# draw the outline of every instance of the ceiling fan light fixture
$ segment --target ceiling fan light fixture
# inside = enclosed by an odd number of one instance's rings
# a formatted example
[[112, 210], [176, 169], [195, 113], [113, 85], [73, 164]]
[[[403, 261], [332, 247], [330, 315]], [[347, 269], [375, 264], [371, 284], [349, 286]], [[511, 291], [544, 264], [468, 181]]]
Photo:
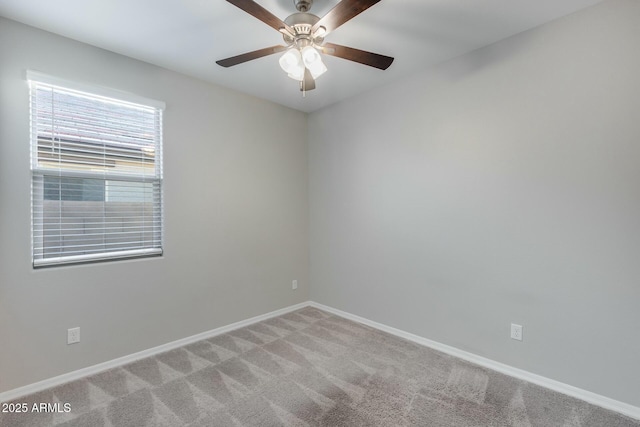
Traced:
[[288, 50], [280, 57], [279, 62], [282, 69], [292, 78], [298, 80], [302, 80], [304, 73], [305, 66], [304, 65], [300, 53], [297, 49], [293, 48]]
[[310, 45], [301, 49], [301, 56], [303, 61], [305, 65], [309, 68], [319, 61], [322, 62], [319, 52], [312, 46]]
[[301, 51], [301, 55], [304, 65], [308, 68], [311, 73], [313, 78], [316, 79], [327, 71], [327, 68], [323, 62], [321, 57], [317, 49], [312, 46], [305, 46]]

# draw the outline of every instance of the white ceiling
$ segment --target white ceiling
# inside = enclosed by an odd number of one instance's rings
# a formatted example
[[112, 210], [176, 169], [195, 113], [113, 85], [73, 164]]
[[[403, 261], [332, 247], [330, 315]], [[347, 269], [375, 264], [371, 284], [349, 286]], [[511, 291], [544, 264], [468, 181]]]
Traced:
[[[295, 81], [288, 78], [278, 65], [278, 55], [273, 55], [229, 68], [218, 67], [215, 60], [282, 43], [282, 38], [278, 32], [224, 0], [0, 0], [0, 15], [80, 41], [303, 111], [310, 112], [370, 89], [400, 79], [444, 61], [597, 3], [602, 0], [383, 0], [328, 35], [326, 41], [396, 57], [389, 70], [383, 71], [334, 57], [324, 58], [329, 71], [318, 79], [316, 89], [303, 98]], [[295, 11], [293, 0], [256, 0], [259, 4], [282, 19]], [[311, 12], [321, 17], [340, 0], [315, 0]]]

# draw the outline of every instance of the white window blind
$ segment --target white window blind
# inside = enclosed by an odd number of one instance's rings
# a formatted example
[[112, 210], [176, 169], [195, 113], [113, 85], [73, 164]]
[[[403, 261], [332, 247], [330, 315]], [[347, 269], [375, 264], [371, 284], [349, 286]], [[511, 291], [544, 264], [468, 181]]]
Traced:
[[30, 79], [31, 127], [32, 215], [33, 267], [162, 254], [163, 228], [162, 191], [162, 109], [157, 105], [144, 105], [67, 88], [46, 81]]

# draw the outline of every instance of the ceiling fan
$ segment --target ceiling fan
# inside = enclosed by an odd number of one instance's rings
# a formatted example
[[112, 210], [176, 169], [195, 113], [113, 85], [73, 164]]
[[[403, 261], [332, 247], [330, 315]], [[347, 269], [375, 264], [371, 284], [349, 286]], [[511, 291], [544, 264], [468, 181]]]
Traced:
[[315, 80], [328, 70], [322, 61], [320, 53], [345, 59], [380, 69], [385, 70], [390, 66], [394, 58], [353, 48], [325, 42], [325, 36], [381, 0], [343, 0], [321, 18], [309, 12], [314, 0], [293, 0], [298, 12], [289, 16], [283, 21], [252, 0], [227, 0], [227, 1], [282, 33], [285, 44], [273, 46], [216, 61], [216, 63], [224, 67], [229, 67], [276, 53], [285, 52], [279, 60], [280, 67], [292, 78], [299, 81], [300, 90], [304, 92], [315, 89]]

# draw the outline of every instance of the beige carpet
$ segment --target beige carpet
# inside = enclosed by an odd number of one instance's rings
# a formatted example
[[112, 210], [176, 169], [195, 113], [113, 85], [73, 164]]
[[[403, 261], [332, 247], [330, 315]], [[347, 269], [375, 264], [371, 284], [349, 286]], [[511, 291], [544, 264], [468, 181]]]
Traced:
[[54, 413], [0, 414], [0, 425], [4, 427], [71, 426], [203, 426], [479, 426], [640, 427], [640, 422], [551, 391], [500, 374], [313, 308], [303, 309], [244, 328], [17, 400], [31, 406], [33, 402], [70, 403], [71, 413]]

